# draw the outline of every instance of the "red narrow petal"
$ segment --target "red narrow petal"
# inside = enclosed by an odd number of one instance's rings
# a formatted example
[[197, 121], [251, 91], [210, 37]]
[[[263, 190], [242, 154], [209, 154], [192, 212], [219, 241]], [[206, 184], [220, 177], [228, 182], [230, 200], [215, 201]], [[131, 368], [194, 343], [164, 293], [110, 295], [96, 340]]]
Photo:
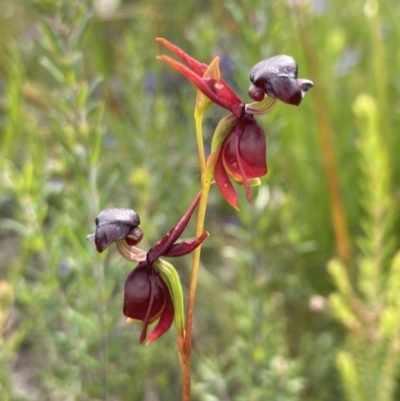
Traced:
[[156, 58], [160, 60], [164, 61], [170, 65], [176, 70], [183, 75], [190, 81], [206, 96], [215, 103], [229, 110], [239, 119], [244, 114], [244, 104], [223, 80], [216, 80], [212, 78], [203, 77], [197, 74], [183, 64], [167, 56], [163, 55]]
[[202, 75], [197, 74], [183, 64], [179, 62], [168, 56], [163, 55], [156, 58], [167, 63], [176, 70], [183, 75], [190, 81], [202, 92], [213, 101], [217, 103], [217, 99], [215, 93], [211, 91], [207, 84], [206, 84], [205, 80], [210, 78], [205, 78], [203, 79]]
[[173, 321], [174, 317], [174, 309], [172, 301], [167, 289], [166, 298], [166, 303], [165, 308], [157, 324], [150, 333], [146, 345], [147, 345], [158, 339], [160, 337], [169, 329]]
[[239, 154], [236, 149], [237, 137], [240, 136], [244, 128], [243, 120], [238, 120], [233, 127], [221, 146], [221, 157], [225, 170], [229, 177], [239, 184], [243, 184], [243, 175], [239, 165], [238, 158]]
[[181, 49], [164, 38], [157, 38], [155, 39], [166, 47], [173, 53], [184, 61], [190, 68], [193, 71], [199, 76], [203, 76], [208, 66], [205, 64], [198, 61], [190, 56], [185, 52]]
[[237, 160], [240, 173], [241, 177], [242, 177], [243, 183], [245, 189], [246, 197], [247, 201], [251, 203], [252, 201], [252, 195], [248, 181], [248, 177], [245, 170], [244, 170], [239, 150], [240, 139], [244, 132], [242, 130], [241, 132], [237, 132], [235, 136], [234, 135], [235, 145], [235, 152], [237, 156]]
[[145, 339], [147, 335], [147, 328], [149, 323], [150, 315], [154, 300], [155, 282], [154, 275], [150, 273], [148, 277], [149, 281], [149, 299], [147, 307], [147, 309], [145, 317], [143, 321], [143, 328], [140, 337], [140, 343], [142, 343]]
[[[228, 109], [239, 118], [243, 114], [244, 108], [243, 103], [224, 80], [219, 79], [217, 83], [215, 80], [209, 82], [209, 86], [212, 92], [217, 91], [219, 102], [211, 97], [200, 88], [196, 83], [192, 81], [203, 93], [216, 103]], [[188, 55], [187, 53], [164, 38], [157, 38], [155, 39], [169, 49], [170, 51], [183, 60], [196, 75], [203, 77], [209, 65], [200, 62]], [[184, 74], [185, 75], [189, 80], [191, 79]], [[178, 70], [179, 72], [183, 72]], [[175, 68], [175, 67], [171, 64]]]
[[185, 214], [181, 219], [167, 234], [163, 236], [161, 240], [148, 251], [147, 256], [147, 264], [152, 265], [156, 259], [167, 252], [168, 250], [180, 236], [186, 227], [193, 213], [199, 202], [200, 198], [200, 192], [193, 201], [189, 207]]
[[237, 194], [225, 170], [221, 157], [219, 157], [215, 166], [214, 173], [215, 181], [218, 188], [223, 196], [231, 206], [238, 210], [239, 210], [238, 205], [237, 207], [238, 198]]
[[202, 243], [209, 234], [208, 232], [203, 232], [197, 239], [193, 240], [183, 241], [179, 243], [175, 244], [172, 245], [166, 252], [162, 254], [162, 256], [169, 257], [178, 257], [186, 255], [193, 251], [196, 248]]

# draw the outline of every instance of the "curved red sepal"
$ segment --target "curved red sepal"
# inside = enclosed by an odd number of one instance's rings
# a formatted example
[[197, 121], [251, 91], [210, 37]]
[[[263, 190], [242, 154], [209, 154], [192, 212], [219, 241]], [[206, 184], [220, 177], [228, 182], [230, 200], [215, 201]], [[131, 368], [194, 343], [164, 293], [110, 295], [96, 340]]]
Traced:
[[163, 55], [156, 58], [166, 62], [183, 75], [190, 81], [206, 96], [215, 103], [229, 110], [238, 118], [239, 118], [243, 115], [245, 107], [242, 101], [238, 97], [223, 80], [216, 80], [212, 78], [207, 78], [197, 74], [183, 64], [168, 56]]
[[195, 209], [199, 202], [200, 198], [200, 192], [193, 201], [185, 214], [181, 219], [167, 234], [163, 236], [161, 240], [148, 251], [147, 256], [147, 264], [152, 265], [156, 259], [165, 254], [165, 253], [174, 243], [180, 236], [186, 227]]
[[190, 68], [193, 71], [198, 75], [203, 76], [208, 66], [204, 63], [202, 63], [193, 58], [181, 49], [166, 39], [164, 38], [156, 38], [156, 40], [162, 44], [167, 48], [173, 53], [184, 61]]
[[208, 232], [203, 232], [198, 238], [193, 240], [181, 241], [180, 243], [174, 244], [164, 253], [163, 252], [162, 256], [169, 257], [178, 257], [186, 255], [190, 253], [202, 243], [209, 234]]
[[222, 159], [221, 152], [216, 163], [214, 171], [214, 176], [216, 184], [218, 188], [223, 196], [231, 206], [238, 210], [239, 210], [237, 204], [238, 200], [238, 196], [225, 170]]
[[146, 345], [147, 345], [158, 339], [160, 337], [171, 327], [174, 317], [174, 309], [172, 301], [168, 290], [166, 290], [166, 304], [162, 314], [157, 324], [150, 333], [147, 340]]

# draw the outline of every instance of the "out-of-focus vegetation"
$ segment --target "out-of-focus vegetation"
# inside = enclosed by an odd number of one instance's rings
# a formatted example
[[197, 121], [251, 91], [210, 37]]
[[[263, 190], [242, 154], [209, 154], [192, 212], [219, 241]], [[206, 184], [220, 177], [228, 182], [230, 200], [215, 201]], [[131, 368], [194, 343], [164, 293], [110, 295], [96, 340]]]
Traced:
[[[193, 358], [194, 400], [270, 401], [386, 401], [399, 399], [400, 297], [399, 215], [400, 127], [400, 7], [396, 1], [358, 0], [286, 0], [158, 1], [78, 0], [2, 0], [0, 9], [0, 401], [115, 400], [180, 400], [180, 376], [173, 330], [149, 347], [138, 345], [140, 327], [126, 323], [121, 311], [124, 279], [132, 267], [111, 251], [99, 256], [84, 237], [94, 230], [94, 217], [103, 207], [131, 207], [139, 213], [148, 246], [179, 220], [198, 190], [198, 166], [193, 119], [195, 88], [154, 58], [161, 50], [153, 38], [163, 35], [206, 63], [219, 54], [224, 77], [247, 102], [248, 72], [257, 61], [283, 52], [297, 58], [301, 76], [314, 80], [315, 86], [298, 109], [281, 103], [261, 119], [268, 136], [269, 173], [255, 193], [254, 203], [247, 204], [241, 191], [240, 214], [228, 206], [216, 190], [212, 190], [206, 225], [212, 236], [205, 241], [196, 308]], [[208, 114], [205, 142], [209, 144], [213, 128], [224, 112], [215, 106]], [[188, 281], [190, 258], [177, 262], [185, 290]]]

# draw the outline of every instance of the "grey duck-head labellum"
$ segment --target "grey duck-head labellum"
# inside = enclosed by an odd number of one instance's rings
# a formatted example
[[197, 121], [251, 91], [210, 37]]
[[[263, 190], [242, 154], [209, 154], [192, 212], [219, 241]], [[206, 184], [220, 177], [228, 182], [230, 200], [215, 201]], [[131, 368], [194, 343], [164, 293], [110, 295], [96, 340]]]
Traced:
[[312, 87], [313, 83], [308, 80], [298, 80], [298, 67], [296, 62], [291, 56], [283, 55], [279, 55], [257, 63], [252, 69], [250, 75], [250, 79], [253, 85], [249, 89], [249, 96], [258, 101], [260, 97], [260, 88], [269, 96], [280, 100], [286, 103], [294, 105], [299, 105], [306, 91]]
[[142, 230], [138, 227], [140, 223], [140, 219], [137, 213], [131, 209], [119, 208], [112, 208], [110, 209], [106, 209], [100, 212], [96, 218], [96, 229], [95, 234], [87, 235], [88, 240], [94, 241], [97, 249], [100, 254], [109, 245], [113, 242], [120, 240], [125, 239], [129, 245], [135, 245], [140, 242], [143, 236]]

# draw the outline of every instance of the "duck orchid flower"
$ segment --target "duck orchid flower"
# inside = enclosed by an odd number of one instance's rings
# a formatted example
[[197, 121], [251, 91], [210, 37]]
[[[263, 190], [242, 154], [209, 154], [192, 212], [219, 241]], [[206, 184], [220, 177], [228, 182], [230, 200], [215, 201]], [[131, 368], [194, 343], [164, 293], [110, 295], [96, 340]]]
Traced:
[[177, 327], [180, 336], [184, 337], [183, 326], [183, 301], [181, 285], [175, 269], [172, 265], [161, 259], [161, 257], [179, 257], [190, 253], [202, 243], [209, 234], [205, 231], [197, 238], [193, 240], [177, 241], [185, 229], [200, 199], [200, 193], [194, 200], [180, 221], [152, 247], [146, 252], [136, 246], [144, 235], [139, 227], [140, 219], [135, 211], [127, 209], [106, 209], [100, 212], [96, 219], [96, 232], [86, 237], [93, 242], [100, 253], [112, 243], [115, 242], [119, 251], [124, 258], [138, 263], [137, 267], [132, 270], [125, 281], [123, 312], [128, 320], [143, 322], [143, 327], [140, 337], [140, 342], [144, 341], [147, 336], [148, 325], [159, 319], [157, 324], [150, 333], [146, 344], [150, 343], [162, 336], [170, 327], [174, 319], [178, 316], [179, 320]]
[[221, 145], [217, 151], [217, 160], [215, 165], [214, 174], [216, 184], [221, 193], [230, 205], [237, 209], [238, 196], [231, 182], [231, 180], [245, 187], [247, 201], [252, 202], [252, 195], [250, 185], [258, 185], [260, 177], [264, 176], [267, 172], [266, 151], [266, 139], [264, 131], [251, 114], [246, 114], [240, 119], [235, 121]]
[[281, 55], [269, 58], [258, 63], [251, 69], [250, 76], [251, 85], [247, 93], [256, 103], [245, 104], [220, 76], [218, 64], [213, 61], [208, 65], [198, 61], [164, 38], [156, 39], [182, 60], [185, 65], [165, 55], [159, 56], [158, 59], [165, 61], [190, 81], [211, 101], [231, 111], [229, 115], [221, 122], [225, 130], [217, 130], [219, 138], [212, 143], [218, 143], [217, 147], [212, 147], [212, 152], [208, 159], [208, 164], [213, 166], [216, 185], [228, 203], [237, 209], [238, 196], [231, 181], [244, 185], [247, 199], [250, 203], [252, 199], [250, 185], [259, 185], [261, 177], [267, 174], [265, 133], [256, 121], [253, 116], [267, 113], [278, 100], [291, 105], [299, 105], [307, 92], [313, 85], [312, 81], [305, 79], [298, 79], [298, 65], [291, 56]]

